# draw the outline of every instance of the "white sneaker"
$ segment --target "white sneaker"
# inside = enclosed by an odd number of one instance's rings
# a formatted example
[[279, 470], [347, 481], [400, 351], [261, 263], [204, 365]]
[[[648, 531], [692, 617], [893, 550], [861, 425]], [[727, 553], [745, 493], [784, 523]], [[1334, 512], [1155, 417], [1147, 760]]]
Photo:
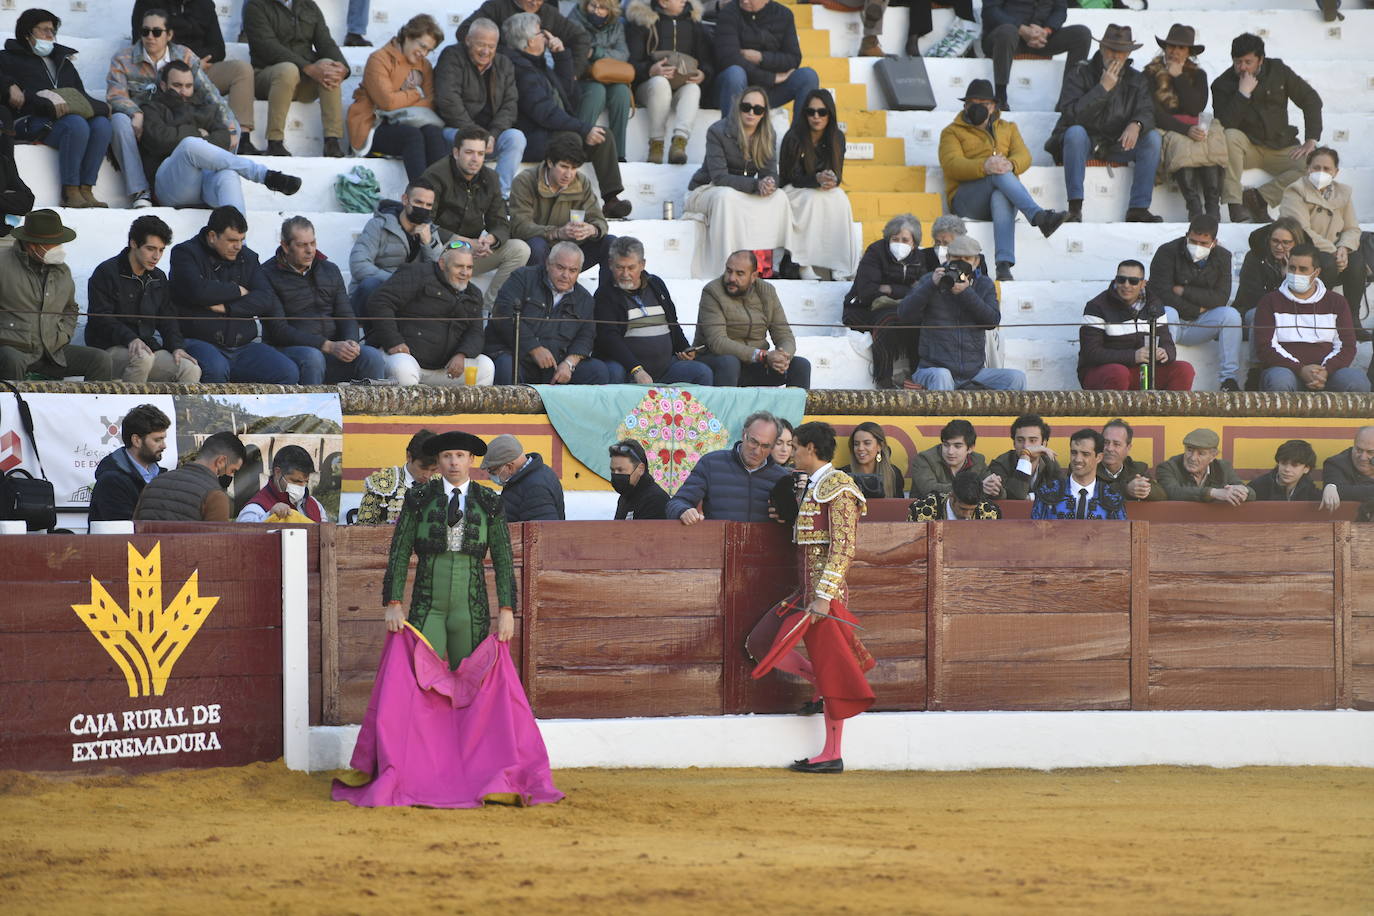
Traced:
[[153, 205], [149, 196], [145, 193], [137, 196], [131, 201], [131, 207], [135, 209], [151, 208]]

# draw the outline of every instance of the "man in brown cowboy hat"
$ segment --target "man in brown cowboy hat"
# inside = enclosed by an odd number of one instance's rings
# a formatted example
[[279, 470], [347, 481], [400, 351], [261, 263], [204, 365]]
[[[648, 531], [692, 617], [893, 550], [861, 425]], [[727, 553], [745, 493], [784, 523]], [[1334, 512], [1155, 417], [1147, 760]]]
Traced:
[[22, 226], [12, 231], [13, 248], [0, 254], [0, 379], [23, 381], [29, 373], [56, 379], [77, 375], [88, 381], [104, 381], [112, 378], [111, 357], [103, 350], [70, 344], [79, 314], [71, 271], [65, 262], [64, 244], [77, 238], [74, 230], [64, 226], [58, 213], [48, 208], [29, 212]]
[[1162, 142], [1154, 129], [1153, 104], [1149, 87], [1142, 73], [1131, 66], [1130, 53], [1144, 46], [1133, 41], [1130, 26], [1108, 25], [1100, 42], [1100, 50], [1091, 59], [1067, 68], [1057, 109], [1061, 116], [1044, 148], [1064, 167], [1070, 221], [1081, 222], [1085, 168], [1088, 158], [1104, 159], [1112, 163], [1131, 163], [1135, 165], [1125, 222], [1161, 222], [1162, 218], [1149, 211]]

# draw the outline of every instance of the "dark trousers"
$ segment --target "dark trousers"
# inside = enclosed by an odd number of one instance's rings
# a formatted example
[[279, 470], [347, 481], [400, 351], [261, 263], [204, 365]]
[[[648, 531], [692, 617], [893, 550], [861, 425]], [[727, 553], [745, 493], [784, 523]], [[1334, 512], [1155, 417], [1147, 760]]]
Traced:
[[59, 380], [71, 376], [78, 376], [87, 381], [108, 381], [112, 379], [111, 356], [104, 350], [85, 346], [69, 345], [60, 350], [67, 364], [62, 367], [46, 356], [35, 357], [11, 347], [0, 347], [0, 380], [23, 381], [28, 373], [34, 373], [45, 377]]
[[1044, 48], [1032, 48], [1020, 38], [1016, 25], [1001, 25], [983, 36], [982, 45], [984, 53], [993, 60], [995, 86], [1003, 91], [1008, 83], [1014, 54], [1030, 54], [1045, 57], [1067, 54], [1066, 68], [1087, 59], [1091, 49], [1092, 34], [1089, 28], [1081, 25], [1067, 26], [1052, 33]]
[[810, 389], [811, 369], [809, 361], [800, 357], [793, 358], [785, 375], [779, 373], [762, 363], [744, 363], [738, 358], [730, 355], [705, 353], [698, 356], [698, 360], [703, 361], [709, 365], [713, 372], [715, 387], [771, 387], [786, 386]]
[[[906, 323], [899, 320], [897, 305], [892, 304], [870, 309], [846, 309], [843, 316], [844, 323], [855, 330], [870, 331], [872, 339], [873, 380], [881, 387], [891, 387], [895, 359], [899, 356], [906, 357], [913, 373], [919, 360], [919, 327], [900, 327]], [[880, 297], [890, 303], [891, 299]]]
[[[905, 3], [893, 3], [897, 6], [905, 5], [909, 7], [909, 24], [908, 33], [909, 37], [921, 37], [933, 32], [932, 0], [909, 0]], [[972, 22], [975, 18], [971, 0], [955, 0], [944, 5], [952, 6], [957, 17]]]
[[1334, 256], [1323, 252], [1320, 257], [1321, 274], [1323, 281], [1330, 288], [1340, 287], [1342, 294], [1349, 304], [1356, 327], [1361, 326], [1361, 311], [1362, 301], [1365, 295], [1367, 271], [1362, 253], [1357, 249], [1348, 255], [1346, 271], [1341, 272], [1336, 269]]
[[[573, 371], [569, 382], [574, 385], [606, 385], [610, 379], [607, 364], [596, 358], [588, 358], [580, 361]], [[530, 357], [526, 356], [521, 360], [519, 383], [524, 384], [551, 384], [557, 367], [545, 369], [539, 367]], [[510, 351], [493, 355], [495, 385], [512, 385], [514, 360]]]
[[433, 163], [449, 155], [453, 146], [444, 139], [443, 128], [435, 126], [417, 127], [397, 124], [383, 123], [375, 130], [370, 152], [391, 156], [398, 156], [403, 160], [409, 181], [416, 179]]
[[[591, 238], [577, 243], [584, 256], [583, 271], [598, 265], [603, 266], [600, 275], [601, 282], [606, 282], [609, 275], [609, 246], [616, 236], [609, 235], [598, 238]], [[525, 240], [531, 252], [526, 265], [544, 265], [551, 249], [555, 243], [541, 237], [535, 237]], [[612, 277], [609, 282], [614, 282]]]

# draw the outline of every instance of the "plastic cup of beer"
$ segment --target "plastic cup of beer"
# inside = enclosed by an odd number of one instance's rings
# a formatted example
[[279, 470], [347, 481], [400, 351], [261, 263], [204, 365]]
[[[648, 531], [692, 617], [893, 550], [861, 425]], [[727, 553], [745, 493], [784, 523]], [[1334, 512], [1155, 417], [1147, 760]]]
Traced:
[[586, 213], [585, 209], [572, 209], [570, 212], [570, 220], [575, 223], [581, 223], [585, 221]]
[[477, 374], [477, 367], [474, 365], [466, 365], [464, 371], [464, 381], [466, 386], [471, 387], [476, 384]]

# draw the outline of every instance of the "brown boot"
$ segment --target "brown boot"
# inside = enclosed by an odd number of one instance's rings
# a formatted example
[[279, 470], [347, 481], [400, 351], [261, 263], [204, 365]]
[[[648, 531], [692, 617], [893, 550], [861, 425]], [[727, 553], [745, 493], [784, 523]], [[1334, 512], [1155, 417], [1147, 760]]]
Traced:
[[664, 151], [664, 139], [651, 139], [649, 142], [649, 150], [647, 162], [660, 165], [663, 161]]
[[857, 56], [864, 57], [881, 57], [885, 56], [878, 39], [877, 36], [864, 36], [861, 41]]
[[62, 189], [62, 201], [61, 206], [65, 208], [79, 209], [83, 209], [91, 207], [91, 205], [82, 194], [80, 188], [76, 186], [64, 185]]
[[687, 146], [688, 138], [684, 136], [678, 135], [672, 138], [668, 156], [668, 160], [669, 164], [679, 165], [687, 163]]
[[82, 184], [79, 188], [79, 192], [86, 202], [88, 207], [97, 208], [107, 208], [108, 204], [99, 200], [94, 196], [92, 186]]

